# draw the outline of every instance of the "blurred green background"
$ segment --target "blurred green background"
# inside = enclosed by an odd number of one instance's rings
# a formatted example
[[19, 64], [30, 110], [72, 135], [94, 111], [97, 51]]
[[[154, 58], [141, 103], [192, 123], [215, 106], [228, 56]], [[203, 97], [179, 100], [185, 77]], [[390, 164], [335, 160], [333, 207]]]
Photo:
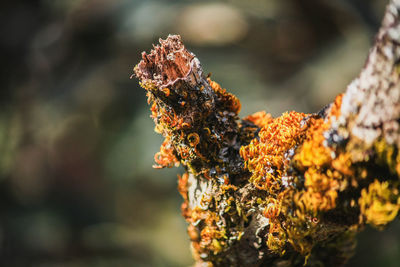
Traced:
[[[163, 139], [155, 133], [143, 89], [139, 88], [137, 79], [128, 79], [143, 50], [148, 51], [158, 39], [172, 33], [181, 34], [186, 46], [200, 58], [206, 73], [212, 72], [212, 78], [242, 100], [242, 116], [264, 109], [276, 116], [287, 110], [315, 112], [331, 101], [357, 75], [363, 64], [384, 11], [385, 0], [250, 0], [202, 1], [176, 0], [168, 1], [142, 0], [29, 0], [25, 1], [2, 1], [0, 5], [0, 48], [1, 52], [0, 99], [0, 266], [188, 266], [192, 263], [185, 223], [180, 214], [181, 199], [176, 190], [176, 176], [182, 169], [152, 170], [153, 154], [157, 151]], [[400, 266], [400, 224], [396, 221], [384, 232], [368, 229], [360, 235], [357, 253], [347, 266]]]

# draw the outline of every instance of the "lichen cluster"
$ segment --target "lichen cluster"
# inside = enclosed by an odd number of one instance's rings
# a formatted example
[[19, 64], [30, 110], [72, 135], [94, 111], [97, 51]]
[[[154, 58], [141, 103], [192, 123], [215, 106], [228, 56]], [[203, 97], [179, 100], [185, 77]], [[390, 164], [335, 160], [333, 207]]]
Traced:
[[358, 203], [360, 207], [360, 211], [362, 215], [361, 220], [376, 227], [381, 227], [385, 225], [396, 217], [400, 206], [400, 200], [399, 195], [398, 182], [394, 183], [389, 183], [388, 181], [382, 182], [376, 180], [369, 185], [367, 189], [365, 187], [361, 192], [361, 196]]
[[[266, 239], [269, 250], [284, 254], [288, 243], [302, 255], [309, 256], [316, 245], [328, 237], [326, 224], [332, 215], [341, 214], [337, 219], [344, 226], [330, 229], [329, 234], [334, 235], [344, 231], [353, 232], [362, 229], [365, 223], [378, 227], [384, 226], [395, 218], [399, 209], [399, 181], [398, 177], [399, 155], [393, 145], [389, 146], [383, 141], [379, 141], [370, 149], [352, 149], [356, 142], [344, 134], [340, 134], [332, 126], [332, 121], [339, 117], [342, 95], [339, 95], [324, 116], [308, 115], [294, 112], [286, 113], [275, 119], [264, 113], [258, 113], [247, 118], [262, 127], [257, 138], [247, 146], [242, 147], [240, 152], [252, 174], [250, 181], [256, 188], [267, 191], [267, 197], [260, 203], [264, 207], [264, 216], [270, 220], [269, 232]], [[381, 172], [376, 180], [377, 173], [368, 167], [385, 163], [393, 173]]]
[[[178, 37], [170, 37], [166, 40], [160, 40], [160, 45], [154, 47], [150, 54], [142, 53], [142, 60], [134, 69], [136, 76], [140, 78], [142, 87], [147, 91], [148, 102], [151, 106], [151, 116], [156, 124], [155, 131], [163, 135], [165, 139], [159, 151], [155, 155], [156, 168], [172, 167], [182, 164], [188, 172], [179, 177], [179, 190], [184, 199], [182, 206], [182, 214], [190, 224], [188, 228], [189, 235], [192, 242], [193, 251], [196, 258], [209, 259], [220, 253], [231, 244], [232, 240], [238, 240], [243, 233], [245, 214], [241, 212], [240, 204], [235, 195], [237, 188], [234, 184], [240, 184], [247, 181], [249, 174], [239, 153], [240, 147], [255, 137], [258, 127], [249, 122], [238, 122], [238, 114], [241, 107], [240, 102], [235, 96], [229, 93], [217, 83], [208, 78], [203, 77], [196, 77], [201, 70], [193, 55], [185, 49]], [[201, 195], [196, 205], [190, 205], [188, 197], [188, 174], [203, 178], [215, 192]]]
[[[341, 214], [341, 218], [348, 215], [344, 224], [349, 231], [360, 230], [365, 222], [375, 226], [384, 225], [393, 220], [397, 214], [399, 208], [398, 185], [398, 178], [392, 181], [382, 173], [378, 180], [373, 180], [374, 173], [368, 170], [368, 165], [375, 165], [383, 161], [396, 172], [399, 161], [393, 147], [388, 147], [380, 143], [375, 144], [375, 148], [368, 151], [369, 157], [357, 155], [350, 151], [355, 142], [350, 141], [332, 129], [332, 121], [340, 116], [341, 96], [340, 94], [324, 116], [307, 115], [293, 112], [283, 114], [280, 118], [273, 119], [267, 114], [252, 116], [248, 118], [262, 127], [259, 134], [259, 138], [253, 140], [250, 145], [241, 148], [241, 155], [246, 161], [246, 165], [252, 173], [250, 180], [258, 189], [267, 191], [267, 197], [263, 203], [265, 207], [264, 214], [271, 222], [267, 242], [268, 247], [273, 251], [283, 254], [288, 242], [299, 252], [304, 255], [309, 255], [316, 244], [321, 241], [321, 232], [326, 231], [322, 226], [326, 224], [325, 219], [334, 214]], [[359, 157], [363, 160], [353, 160]], [[357, 221], [355, 215], [359, 214]]]
[[178, 180], [178, 189], [183, 198], [182, 213], [189, 224], [188, 231], [196, 261], [213, 266], [260, 266], [267, 265], [292, 266], [301, 264], [318, 265], [324, 257], [326, 265], [340, 265], [350, 257], [354, 248], [355, 234], [368, 224], [381, 229], [396, 217], [400, 208], [400, 153], [395, 145], [387, 143], [384, 138], [377, 139], [373, 144], [367, 144], [351, 134], [352, 120], [341, 122], [342, 95], [337, 96], [332, 104], [317, 114], [305, 114], [292, 111], [275, 118], [264, 112], [258, 112], [239, 121], [240, 103], [238, 99], [209, 78], [205, 78], [196, 57], [185, 49], [177, 36], [171, 36], [166, 40], [160, 40], [161, 46], [155, 46], [151, 53], [142, 55], [142, 61], [135, 67], [135, 71], [147, 93], [156, 132], [161, 133], [165, 138], [160, 150], [155, 156], [156, 168], [171, 167], [182, 164], [186, 171]]
[[259, 202], [260, 206], [264, 209], [263, 213], [265, 217], [269, 219], [269, 232], [266, 238], [266, 243], [271, 251], [282, 254], [285, 252], [285, 247], [287, 240], [287, 232], [283, 223], [286, 217], [287, 212], [287, 208], [283, 202], [291, 192], [290, 190], [293, 179], [287, 175], [288, 162], [293, 155], [295, 146], [304, 138], [304, 128], [306, 128], [306, 115], [301, 113], [293, 112], [283, 114], [281, 117], [274, 119], [269, 115], [265, 113], [258, 113], [246, 118], [262, 127], [257, 138], [253, 139], [249, 145], [241, 148], [240, 153], [246, 163], [246, 166], [252, 174], [249, 180], [257, 189], [267, 192], [265, 199]]
[[[236, 97], [220, 87], [218, 83], [208, 79], [205, 84], [199, 85], [194, 88], [189, 88], [184, 82], [179, 86], [172, 86], [168, 88], [164, 85], [159, 88], [153, 80], [146, 80], [141, 82], [141, 86], [147, 90], [148, 103], [151, 104], [151, 116], [155, 122], [155, 131], [163, 135], [165, 139], [159, 151], [155, 156], [156, 168], [179, 166], [180, 162], [194, 174], [201, 174], [207, 178], [237, 175], [241, 173], [242, 168], [233, 166], [241, 163], [232, 161], [232, 157], [240, 158], [235, 151], [240, 149], [240, 143], [253, 137], [254, 128], [237, 124], [237, 116], [241, 106], [239, 101]], [[142, 75], [143, 70], [138, 66], [134, 68], [137, 75]], [[240, 137], [240, 140], [233, 140], [234, 137]], [[168, 50], [162, 52], [168, 54]], [[231, 171], [225, 171], [229, 167]], [[161, 49], [159, 46], [154, 49]], [[142, 57], [147, 58], [148, 54]]]

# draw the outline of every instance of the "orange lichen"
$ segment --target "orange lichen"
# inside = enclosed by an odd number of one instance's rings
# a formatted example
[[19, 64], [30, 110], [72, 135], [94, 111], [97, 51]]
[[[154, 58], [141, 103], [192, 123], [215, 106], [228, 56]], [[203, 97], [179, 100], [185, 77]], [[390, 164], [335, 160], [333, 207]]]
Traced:
[[258, 189], [276, 193], [280, 191], [281, 187], [281, 177], [288, 150], [298, 144], [302, 137], [300, 123], [306, 116], [306, 114], [294, 112], [284, 113], [282, 116], [275, 119], [270, 119], [270, 116], [260, 113], [250, 118], [255, 122], [261, 123], [266, 125], [260, 130], [258, 139], [253, 139], [248, 146], [243, 146], [240, 150], [240, 155], [245, 161], [246, 166], [252, 173], [250, 180]]
[[[316, 233], [320, 223], [319, 216], [320, 212], [324, 212], [335, 209], [339, 192], [345, 190], [348, 184], [346, 178], [354, 176], [351, 154], [341, 152], [336, 157], [336, 150], [326, 145], [326, 132], [331, 128], [331, 118], [340, 115], [341, 95], [339, 95], [329, 110], [326, 119], [317, 116], [294, 112], [286, 113], [275, 119], [264, 112], [258, 112], [246, 118], [250, 122], [262, 127], [257, 138], [252, 140], [250, 144], [241, 148], [240, 154], [245, 161], [246, 166], [252, 174], [250, 180], [258, 190], [268, 191], [269, 198], [261, 203], [264, 207], [263, 215], [270, 220], [270, 226], [267, 242], [269, 249], [279, 253], [283, 253], [286, 242], [291, 243], [296, 250], [305, 255], [310, 253], [314, 243], [308, 240]], [[297, 179], [291, 178], [293, 171], [302, 173], [303, 182]], [[297, 190], [290, 186], [296, 182]], [[283, 223], [286, 227], [280, 227]], [[291, 170], [292, 166], [296, 170]]]
[[338, 95], [337, 95], [331, 107], [329, 112], [329, 116], [331, 117], [335, 116], [337, 119], [340, 116], [342, 100], [344, 94], [340, 94]]
[[189, 237], [192, 242], [198, 242], [200, 238], [199, 232], [198, 231], [194, 225], [190, 224], [189, 223], [188, 229], [187, 229]]
[[344, 153], [344, 152], [339, 154], [336, 158], [332, 160], [331, 164], [334, 170], [332, 175], [336, 178], [339, 178], [340, 173], [347, 176], [353, 176], [354, 174], [354, 170], [352, 166], [352, 161], [351, 154], [349, 153]]
[[168, 97], [170, 94], [170, 89], [168, 88], [162, 88], [161, 90], [163, 91], [166, 97]]
[[326, 145], [326, 138], [323, 134], [330, 129], [330, 121], [333, 116], [340, 116], [341, 94], [335, 100], [330, 109], [327, 121], [321, 118], [313, 120], [307, 132], [306, 138], [293, 159], [293, 163], [296, 168], [304, 172], [304, 182], [305, 190], [297, 192], [295, 197], [297, 206], [314, 214], [318, 211], [327, 211], [335, 208], [339, 190], [343, 190], [347, 183], [344, 177], [349, 177], [354, 175], [354, 171], [351, 167], [352, 163], [350, 153], [340, 153], [337, 157], [334, 149]]
[[[191, 217], [187, 219], [191, 223], [188, 230], [193, 238], [191, 238], [193, 247], [197, 248], [196, 249], [196, 253], [199, 253], [207, 251], [211, 251], [215, 254], [219, 253], [226, 245], [226, 240], [227, 238], [224, 230], [219, 228], [216, 224], [220, 221], [220, 217], [214, 212], [202, 208], [198, 206], [192, 211]], [[199, 233], [195, 226], [201, 221], [202, 221], [204, 225]]]
[[[287, 210], [290, 205], [286, 203], [292, 194], [293, 194], [289, 188], [288, 178], [286, 173], [291, 156], [294, 154], [294, 149], [304, 138], [307, 125], [314, 122], [313, 118], [307, 118], [308, 115], [295, 112], [285, 113], [280, 117], [274, 119], [268, 114], [260, 112], [246, 118], [257, 125], [263, 126], [258, 134], [259, 138], [253, 139], [249, 145], [241, 148], [240, 155], [244, 158], [246, 166], [252, 173], [250, 180], [258, 190], [267, 191], [269, 196], [263, 203], [264, 207], [263, 215], [270, 220], [270, 226], [266, 244], [269, 249], [279, 254], [283, 254], [285, 245], [290, 240], [294, 241], [294, 237], [289, 235], [286, 229], [293, 223], [284, 219], [287, 214]], [[282, 227], [282, 223], [286, 223], [287, 227]], [[280, 214], [284, 215], [281, 218]]]
[[153, 165], [153, 168], [157, 168], [172, 167], [180, 165], [178, 160], [175, 156], [173, 152], [174, 150], [172, 146], [169, 138], [167, 137], [162, 144], [160, 148], [160, 152], [157, 152], [154, 157], [155, 162], [159, 165]]
[[266, 243], [269, 249], [272, 251], [281, 255], [282, 255], [286, 252], [283, 249], [286, 243], [287, 237], [286, 232], [282, 227], [280, 223], [276, 223], [270, 223], [270, 228], [268, 236], [267, 234], [267, 239]]
[[181, 204], [181, 208], [182, 216], [186, 219], [190, 218], [192, 214], [192, 212], [189, 207], [188, 200], [188, 180], [189, 176], [188, 173], [184, 173], [181, 177], [181, 175], [178, 175], [178, 191], [184, 200], [185, 201]]
[[188, 184], [188, 180], [189, 176], [188, 173], [184, 173], [181, 177], [181, 175], [178, 175], [178, 191], [181, 195], [182, 197], [185, 201], [187, 200]]
[[266, 218], [271, 219], [278, 217], [281, 211], [281, 203], [279, 203], [277, 199], [273, 198], [268, 198], [266, 202], [266, 206], [267, 205], [264, 209], [263, 214]]
[[273, 120], [272, 116], [264, 111], [259, 111], [244, 118], [244, 120], [252, 122], [252, 123], [261, 128], [262, 128], [273, 121]]
[[[289, 112], [275, 118], [264, 112], [257, 112], [239, 121], [240, 102], [237, 97], [229, 93], [217, 83], [201, 75], [198, 63], [176, 38], [171, 38], [172, 43], [161, 41], [161, 47], [157, 46], [149, 56], [145, 54], [135, 71], [142, 81], [141, 85], [147, 90], [148, 102], [151, 106], [151, 116], [156, 124], [156, 131], [166, 137], [159, 151], [155, 156], [156, 168], [171, 167], [182, 163], [188, 172], [178, 177], [178, 189], [183, 198], [182, 213], [189, 224], [188, 232], [196, 260], [205, 264], [211, 262], [219, 266], [231, 266], [220, 259], [230, 254], [229, 248], [240, 248], [242, 236], [251, 241], [258, 253], [259, 259], [272, 252], [273, 257], [295, 251], [307, 262], [315, 245], [332, 245], [337, 248], [343, 244], [347, 251], [337, 252], [345, 258], [351, 247], [346, 242], [354, 238], [354, 233], [365, 223], [378, 227], [384, 226], [396, 217], [400, 208], [399, 180], [400, 168], [400, 153], [395, 145], [390, 145], [382, 138], [367, 146], [355, 138], [350, 131], [353, 121], [341, 121], [342, 95], [338, 95], [333, 103], [316, 114]], [[196, 178], [197, 188], [192, 192], [194, 186], [188, 186]], [[253, 227], [258, 227], [257, 222], [261, 223], [252, 237]], [[176, 63], [171, 59], [178, 55]], [[290, 255], [293, 264], [297, 260]], [[235, 259], [227, 259], [231, 264]], [[368, 168], [372, 162], [374, 168]]]
[[194, 147], [198, 145], [196, 144], [199, 144], [200, 140], [200, 138], [198, 134], [196, 133], [192, 133], [190, 134], [189, 134], [187, 138], [189, 142], [190, 146]]
[[234, 114], [239, 114], [239, 113], [241, 109], [241, 104], [239, 100], [236, 96], [232, 94], [227, 92], [225, 88], [224, 90], [217, 82], [213, 81], [209, 78], [207, 78], [207, 80], [212, 88], [216, 94], [219, 99], [220, 97], [220, 102], [224, 104], [230, 111], [236, 113]]

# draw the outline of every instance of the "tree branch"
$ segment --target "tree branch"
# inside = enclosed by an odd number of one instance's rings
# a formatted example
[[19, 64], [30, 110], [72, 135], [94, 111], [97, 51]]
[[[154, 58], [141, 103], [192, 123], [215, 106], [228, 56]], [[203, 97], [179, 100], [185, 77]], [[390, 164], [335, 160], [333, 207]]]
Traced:
[[142, 85], [146, 90], [157, 132], [164, 136], [165, 140], [155, 158], [157, 168], [183, 165], [188, 172], [178, 178], [178, 188], [183, 198], [182, 213], [189, 224], [188, 231], [192, 244], [194, 258], [198, 266], [313, 266], [324, 264], [330, 266], [341, 266], [352, 255], [355, 245], [355, 236], [367, 223], [381, 229], [396, 218], [400, 205], [399, 191], [400, 157], [399, 151], [400, 139], [400, 85], [399, 81], [400, 37], [400, 1], [392, 0], [388, 6], [382, 25], [364, 68], [358, 78], [351, 83], [344, 94], [338, 96], [332, 104], [317, 114], [290, 112], [276, 118], [264, 112], [258, 112], [239, 121], [240, 103], [238, 99], [204, 76], [199, 60], [184, 47], [179, 36], [170, 36], [159, 44], [148, 54], [143, 52], [142, 59], [134, 70]]

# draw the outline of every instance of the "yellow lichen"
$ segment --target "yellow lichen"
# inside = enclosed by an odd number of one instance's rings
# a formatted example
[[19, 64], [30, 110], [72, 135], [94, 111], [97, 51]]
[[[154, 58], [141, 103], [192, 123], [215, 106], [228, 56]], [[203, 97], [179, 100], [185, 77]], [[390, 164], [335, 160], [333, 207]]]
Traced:
[[323, 167], [329, 163], [331, 159], [331, 153], [330, 149], [323, 145], [325, 140], [323, 133], [329, 129], [329, 124], [325, 123], [323, 119], [313, 119], [311, 126], [308, 131], [307, 138], [294, 158], [298, 168], [305, 168], [313, 166]]
[[324, 134], [330, 127], [330, 118], [340, 115], [340, 108], [342, 95], [338, 95], [330, 110], [327, 121], [321, 118], [314, 120], [307, 131], [306, 137], [304, 142], [298, 150], [294, 158], [293, 162], [297, 169], [304, 171], [304, 183], [305, 189], [296, 193], [295, 199], [298, 207], [301, 207], [315, 215], [319, 211], [327, 211], [336, 208], [336, 200], [338, 196], [338, 191], [344, 190], [348, 183], [344, 177], [351, 177], [354, 173], [351, 167], [351, 154], [343, 152], [336, 156], [336, 151], [332, 148], [326, 145], [326, 139]]
[[394, 145], [391, 145], [387, 144], [386, 140], [382, 138], [383, 139], [380, 139], [374, 143], [374, 148], [377, 155], [377, 158], [378, 164], [382, 164], [388, 166], [391, 171], [392, 172], [398, 174], [396, 175], [400, 175], [400, 155]]
[[[381, 183], [379, 180], [375, 180], [374, 182], [369, 185], [368, 190], [364, 188], [361, 192], [361, 196], [358, 201], [360, 208], [360, 218], [361, 222], [365, 222], [379, 228], [385, 225], [393, 220], [397, 216], [400, 206], [400, 201], [398, 188], [394, 186], [394, 182], [385, 181]], [[396, 181], [396, 186], [398, 183]]]
[[283, 255], [285, 251], [284, 252], [284, 247], [287, 239], [286, 237], [286, 233], [285, 231], [280, 224], [281, 223], [270, 223], [270, 228], [269, 233], [267, 237], [267, 241], [266, 243], [269, 249], [274, 252], [278, 254]]
[[293, 248], [305, 256], [310, 254], [314, 244], [313, 235], [316, 231], [316, 226], [301, 220], [292, 220], [293, 224], [287, 227], [287, 233], [288, 237], [287, 241], [293, 246]]
[[[270, 252], [283, 256], [287, 249], [299, 252], [305, 259], [305, 265], [315, 245], [333, 244], [336, 248], [345, 247], [342, 256], [349, 250], [348, 240], [354, 240], [354, 233], [364, 224], [370, 224], [376, 227], [384, 226], [396, 217], [400, 208], [399, 186], [400, 166], [400, 153], [395, 145], [389, 145], [383, 137], [371, 145], [367, 145], [351, 134], [353, 119], [338, 123], [341, 112], [342, 95], [337, 96], [333, 104], [318, 114], [306, 114], [295, 112], [286, 112], [276, 119], [264, 112], [258, 112], [245, 118], [240, 123], [238, 115], [241, 105], [237, 97], [229, 93], [217, 83], [208, 78], [206, 83], [202, 78], [196, 85], [184, 79], [193, 70], [186, 60], [170, 70], [164, 69], [159, 72], [167, 72], [167, 84], [162, 75], [154, 75], [154, 64], [149, 64], [149, 58], [144, 57], [139, 71], [139, 65], [134, 69], [142, 78], [141, 86], [147, 90], [148, 102], [151, 106], [151, 116], [156, 124], [156, 131], [166, 137], [159, 151], [155, 156], [156, 168], [175, 166], [182, 162], [188, 173], [178, 177], [178, 189], [183, 198], [182, 213], [189, 224], [188, 231], [196, 260], [205, 263], [209, 261], [218, 262], [223, 254], [246, 233], [246, 239], [251, 232], [248, 227], [262, 214], [266, 223], [261, 232], [256, 231], [258, 246], [267, 245]], [[206, 192], [196, 194], [189, 204], [189, 172], [198, 182], [207, 184]], [[162, 77], [153, 81], [149, 77]], [[238, 151], [242, 159], [237, 157]], [[369, 169], [371, 162], [374, 167]]]
[[[278, 253], [283, 253], [285, 246], [287, 242], [303, 255], [309, 255], [315, 243], [313, 240], [316, 236], [320, 221], [320, 214], [336, 208], [339, 193], [347, 188], [349, 183], [346, 178], [354, 176], [351, 154], [343, 152], [336, 155], [336, 150], [327, 146], [325, 133], [331, 128], [331, 118], [340, 116], [341, 95], [339, 95], [330, 109], [326, 119], [315, 116], [295, 112], [285, 113], [280, 117], [274, 119], [264, 112], [259, 112], [245, 118], [258, 126], [262, 127], [257, 138], [252, 140], [250, 144], [241, 148], [240, 154], [245, 161], [246, 166], [252, 174], [250, 180], [258, 190], [267, 191], [269, 197], [264, 200], [260, 200], [259, 204], [264, 206], [263, 215], [270, 220], [270, 227], [267, 239], [268, 248]], [[293, 167], [303, 175], [303, 183], [300, 178], [291, 182], [297, 184], [297, 190], [290, 186], [287, 181], [283, 182], [283, 177], [288, 180], [288, 170]]]

